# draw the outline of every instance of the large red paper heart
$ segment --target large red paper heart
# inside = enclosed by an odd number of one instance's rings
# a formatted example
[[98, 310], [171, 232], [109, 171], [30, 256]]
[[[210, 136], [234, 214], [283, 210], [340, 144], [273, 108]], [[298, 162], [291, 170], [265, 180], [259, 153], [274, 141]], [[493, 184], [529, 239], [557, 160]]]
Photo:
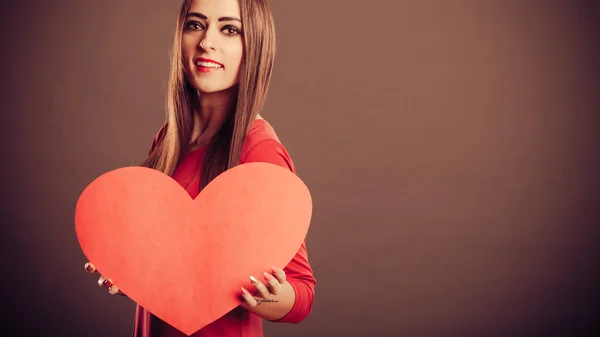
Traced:
[[308, 189], [298, 177], [286, 169], [267, 163], [249, 163], [234, 167], [218, 176], [194, 199], [172, 178], [156, 170], [140, 167], [122, 168], [103, 174], [86, 187], [76, 204], [75, 223], [77, 237], [84, 254], [103, 276], [110, 278], [131, 299], [188, 336], [222, 316], [239, 305], [240, 288], [253, 289], [248, 276], [260, 276], [272, 266], [285, 267], [298, 251], [307, 233], [312, 213], [312, 202]]

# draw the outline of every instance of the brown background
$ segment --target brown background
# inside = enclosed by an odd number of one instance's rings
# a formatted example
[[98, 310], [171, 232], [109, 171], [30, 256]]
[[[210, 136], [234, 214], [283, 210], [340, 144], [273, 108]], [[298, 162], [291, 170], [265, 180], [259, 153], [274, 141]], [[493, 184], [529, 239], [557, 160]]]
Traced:
[[[598, 174], [599, 80], [597, 2], [571, 1], [290, 1], [272, 1], [277, 26], [278, 50], [274, 78], [264, 116], [273, 124], [314, 196], [314, 217], [308, 237], [309, 256], [317, 278], [316, 303], [311, 316], [300, 325], [265, 324], [266, 336], [590, 336], [598, 306], [599, 181]], [[85, 261], [74, 235], [73, 210], [80, 192], [91, 180], [108, 170], [141, 162], [163, 118], [168, 56], [179, 1], [48, 1], [35, 0], [2, 4], [2, 142], [3, 302], [3, 317], [18, 329], [13, 336], [129, 336], [135, 304], [125, 298], [108, 296], [82, 268]]]

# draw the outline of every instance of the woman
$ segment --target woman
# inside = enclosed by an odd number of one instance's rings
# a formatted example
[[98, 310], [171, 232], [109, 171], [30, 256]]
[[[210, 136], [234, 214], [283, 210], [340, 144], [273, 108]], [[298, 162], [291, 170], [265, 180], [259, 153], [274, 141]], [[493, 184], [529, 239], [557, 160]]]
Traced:
[[[174, 39], [168, 93], [167, 120], [154, 139], [148, 157], [141, 165], [169, 174], [194, 198], [211, 180], [224, 171], [242, 163], [262, 161], [280, 165], [295, 173], [293, 162], [269, 123], [260, 117], [259, 112], [265, 102], [275, 55], [275, 36], [273, 19], [266, 0], [185, 0], [182, 4]], [[275, 268], [268, 274], [249, 276], [256, 289], [242, 289], [240, 293], [240, 306], [195, 333], [194, 337], [223, 336], [262, 337], [262, 319], [277, 322], [298, 323], [308, 316], [313, 305], [315, 280], [307, 257], [305, 241], [292, 261], [283, 269]], [[186, 336], [138, 305], [134, 325], [134, 337]], [[111, 281], [101, 276], [98, 282], [112, 294], [121, 293]], [[88, 272], [95, 273], [95, 267], [88, 262], [85, 267]]]

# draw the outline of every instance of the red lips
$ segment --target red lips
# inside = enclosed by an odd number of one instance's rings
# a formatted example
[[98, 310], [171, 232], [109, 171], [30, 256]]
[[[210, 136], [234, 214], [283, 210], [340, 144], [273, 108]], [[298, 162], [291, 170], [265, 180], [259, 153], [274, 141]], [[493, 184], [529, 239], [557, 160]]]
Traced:
[[[224, 68], [223, 64], [220, 63], [210, 59], [200, 57], [195, 59], [194, 62], [199, 72], [204, 73], [212, 72], [220, 70]], [[210, 62], [218, 65], [221, 67], [207, 67], [199, 65], [196, 64], [199, 62]]]
[[222, 68], [223, 66], [223, 64], [214, 60], [206, 58], [199, 57], [194, 60], [194, 63], [201, 62], [211, 62], [220, 65]]

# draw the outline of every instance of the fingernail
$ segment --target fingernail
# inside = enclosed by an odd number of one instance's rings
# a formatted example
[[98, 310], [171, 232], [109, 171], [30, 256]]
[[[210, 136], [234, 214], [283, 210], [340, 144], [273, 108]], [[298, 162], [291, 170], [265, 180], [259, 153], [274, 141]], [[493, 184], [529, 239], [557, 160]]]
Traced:
[[272, 280], [274, 277], [271, 275], [265, 272], [264, 271], [264, 275], [267, 280]]
[[98, 280], [98, 284], [101, 288], [102, 286], [103, 288], [105, 279], [102, 275]]
[[109, 293], [113, 295], [118, 293], [119, 291], [118, 287], [114, 285], [110, 285], [109, 288]]
[[246, 289], [242, 287], [241, 290], [243, 294], [249, 294], [247, 290]]
[[105, 279], [103, 283], [103, 286], [106, 287], [110, 288], [112, 285], [112, 281], [109, 279]]
[[253, 284], [255, 284], [259, 282], [252, 276], [250, 276], [250, 279]]
[[274, 272], [279, 272], [279, 269], [273, 266], [272, 269]]
[[85, 264], [85, 270], [89, 273], [93, 273], [94, 271], [94, 269], [92, 265], [89, 262]]

